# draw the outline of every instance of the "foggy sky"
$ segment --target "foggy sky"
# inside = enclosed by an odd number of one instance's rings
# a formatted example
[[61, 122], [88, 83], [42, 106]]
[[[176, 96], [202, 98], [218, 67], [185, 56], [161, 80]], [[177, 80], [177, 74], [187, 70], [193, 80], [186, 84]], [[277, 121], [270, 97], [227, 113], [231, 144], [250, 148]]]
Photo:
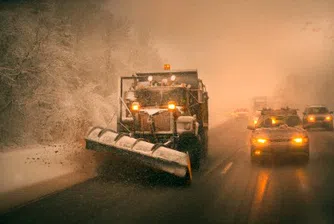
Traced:
[[277, 1], [261, 0], [171, 0], [167, 1], [147, 0], [110, 0], [108, 6], [116, 14], [125, 15], [134, 21], [136, 26], [150, 31], [165, 63], [170, 63], [173, 69], [192, 69], [197, 68], [201, 77], [207, 85], [211, 99], [211, 107], [216, 111], [226, 108], [241, 106], [248, 106], [249, 99], [256, 95], [271, 95], [284, 77], [292, 73], [309, 72], [325, 69], [328, 65], [329, 57], [333, 57], [334, 29], [334, 0], [282, 0]]

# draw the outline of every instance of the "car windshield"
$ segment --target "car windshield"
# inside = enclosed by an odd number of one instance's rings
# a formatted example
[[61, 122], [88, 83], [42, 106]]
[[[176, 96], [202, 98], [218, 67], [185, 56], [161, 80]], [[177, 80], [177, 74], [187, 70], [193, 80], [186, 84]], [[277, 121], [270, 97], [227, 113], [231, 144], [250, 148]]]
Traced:
[[312, 114], [321, 114], [328, 113], [328, 109], [325, 107], [310, 107], [312, 108], [308, 108], [307, 113]]
[[183, 88], [175, 88], [171, 89], [166, 87], [167, 88], [161, 87], [163, 88], [159, 88], [145, 89], [137, 90], [135, 93], [137, 100], [143, 107], [152, 106], [163, 106], [167, 105], [169, 101], [174, 101], [178, 104], [177, 105], [181, 106], [185, 105], [186, 101], [186, 90]]
[[286, 124], [287, 125], [290, 127], [294, 127], [300, 125], [301, 125], [301, 119], [297, 116], [264, 116], [259, 118], [258, 126], [259, 128], [263, 128], [278, 127], [278, 126]]

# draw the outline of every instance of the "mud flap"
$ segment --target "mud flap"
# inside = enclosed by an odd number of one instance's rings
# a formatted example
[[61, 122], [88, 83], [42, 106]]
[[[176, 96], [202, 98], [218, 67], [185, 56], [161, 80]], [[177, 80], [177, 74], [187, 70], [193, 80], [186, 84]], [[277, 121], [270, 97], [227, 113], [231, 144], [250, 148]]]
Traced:
[[153, 144], [143, 140], [131, 137], [125, 134], [121, 134], [109, 129], [104, 129], [101, 127], [94, 127], [89, 132], [85, 139], [86, 145], [86, 149], [91, 150], [109, 152], [128, 156], [129, 159], [134, 159], [152, 168], [166, 172], [179, 177], [183, 178], [190, 174], [190, 181], [192, 177], [192, 175], [189, 154], [169, 148], [161, 144]]

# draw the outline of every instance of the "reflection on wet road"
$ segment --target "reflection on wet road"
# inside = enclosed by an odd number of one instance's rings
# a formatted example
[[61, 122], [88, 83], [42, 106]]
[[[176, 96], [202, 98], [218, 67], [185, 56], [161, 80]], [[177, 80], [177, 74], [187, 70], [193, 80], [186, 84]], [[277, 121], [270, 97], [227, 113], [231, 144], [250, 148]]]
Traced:
[[[104, 166], [105, 172], [98, 178], [91, 180], [2, 216], [0, 221], [7, 223], [96, 223], [104, 222], [121, 223], [176, 223], [180, 222], [211, 223], [334, 223], [334, 190], [334, 132], [318, 131], [310, 132], [311, 154], [309, 165], [301, 165], [298, 161], [275, 159], [262, 164], [251, 165], [249, 155], [248, 142], [249, 132], [246, 128], [247, 122], [240, 120], [231, 120], [210, 131], [210, 153], [200, 171], [194, 173], [194, 183], [189, 187], [184, 187], [172, 183], [176, 180], [169, 176], [157, 173], [128, 164], [129, 169], [119, 168], [116, 162]], [[122, 168], [127, 163], [121, 162]]]

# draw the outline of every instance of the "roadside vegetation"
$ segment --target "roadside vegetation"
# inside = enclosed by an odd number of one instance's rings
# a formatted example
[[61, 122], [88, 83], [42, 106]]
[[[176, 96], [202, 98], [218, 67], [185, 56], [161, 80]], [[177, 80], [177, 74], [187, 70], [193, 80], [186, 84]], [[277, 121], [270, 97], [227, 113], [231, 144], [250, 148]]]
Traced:
[[112, 119], [117, 107], [117, 95], [118, 77], [122, 75], [128, 75], [136, 71], [140, 71], [156, 69], [161, 67], [161, 62], [148, 31], [136, 30], [131, 22], [125, 17], [117, 17], [108, 10], [104, 1], [88, 0], [58, 1], [45, 0], [41, 1], [10, 1], [2, 3], [0, 7], [0, 134], [0, 141], [1, 145], [77, 141], [83, 137], [90, 125], [101, 125], [112, 127], [115, 123], [116, 118]]

